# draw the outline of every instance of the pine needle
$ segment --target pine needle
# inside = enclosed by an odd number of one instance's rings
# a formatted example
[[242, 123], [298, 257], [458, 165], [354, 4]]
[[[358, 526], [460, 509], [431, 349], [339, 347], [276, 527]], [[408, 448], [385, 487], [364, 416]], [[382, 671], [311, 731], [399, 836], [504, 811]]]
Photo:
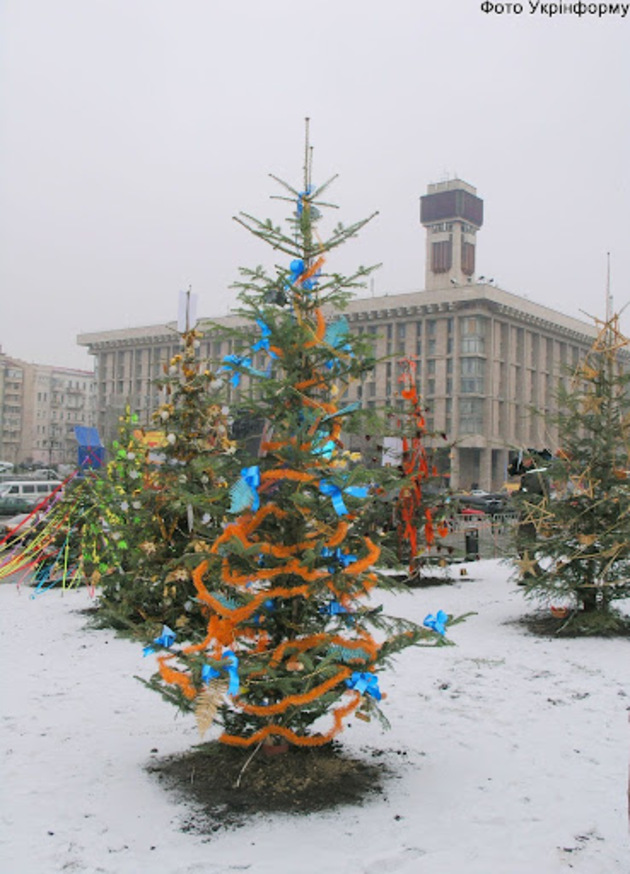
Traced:
[[218, 678], [211, 681], [207, 688], [200, 692], [196, 698], [195, 715], [201, 739], [211, 726], [215, 718], [217, 711], [228, 688], [228, 681], [222, 678]]

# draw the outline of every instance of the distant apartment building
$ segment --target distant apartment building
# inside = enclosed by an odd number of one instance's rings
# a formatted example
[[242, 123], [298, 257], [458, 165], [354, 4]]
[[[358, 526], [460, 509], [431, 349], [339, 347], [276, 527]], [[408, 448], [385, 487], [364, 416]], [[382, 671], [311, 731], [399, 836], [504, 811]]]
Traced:
[[[427, 429], [445, 433], [451, 448], [447, 472], [452, 486], [498, 488], [505, 480], [508, 457], [526, 446], [557, 448], [558, 438], [550, 421], [559, 382], [565, 379], [593, 342], [595, 327], [496, 287], [493, 280], [475, 275], [476, 235], [483, 222], [483, 203], [472, 186], [459, 180], [431, 185], [421, 201], [421, 221], [427, 232], [425, 291], [353, 299], [345, 310], [351, 331], [372, 337], [378, 363], [372, 374], [349, 389], [347, 398], [369, 408], [403, 409], [400, 379], [406, 358], [415, 362], [418, 383], [428, 408]], [[97, 420], [101, 433], [111, 440], [120, 414], [127, 404], [147, 425], [159, 399], [153, 380], [161, 374], [163, 366], [180, 348], [175, 323], [163, 325], [86, 334], [77, 339], [96, 358]], [[216, 367], [225, 355], [238, 351], [231, 340], [220, 340], [211, 326], [233, 327], [241, 322], [235, 315], [201, 322], [201, 357]], [[229, 387], [231, 403], [236, 404], [250, 390], [246, 378], [238, 388]]]
[[77, 445], [74, 434], [75, 425], [94, 426], [96, 419], [96, 395], [94, 374], [89, 371], [25, 362], [0, 352], [0, 459], [17, 463], [31, 461], [45, 466], [62, 463], [75, 465], [77, 458]]

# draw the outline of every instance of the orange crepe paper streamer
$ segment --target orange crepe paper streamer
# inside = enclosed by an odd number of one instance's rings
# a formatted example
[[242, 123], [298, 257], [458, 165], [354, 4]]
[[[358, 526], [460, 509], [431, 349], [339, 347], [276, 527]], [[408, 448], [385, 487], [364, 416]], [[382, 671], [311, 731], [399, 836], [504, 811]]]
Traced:
[[294, 387], [299, 391], [303, 391], [311, 387], [326, 387], [326, 382], [320, 377], [313, 377], [313, 378], [297, 383]]
[[308, 649], [312, 649], [329, 640], [332, 645], [337, 645], [352, 649], [361, 649], [367, 651], [372, 660], [376, 659], [379, 647], [370, 635], [364, 632], [358, 640], [350, 640], [337, 635], [330, 637], [327, 633], [323, 632], [309, 637], [283, 642], [273, 651], [270, 661], [270, 667], [274, 667], [280, 663], [288, 651], [292, 652], [303, 652]]
[[359, 639], [355, 640], [346, 639], [340, 636], [335, 636], [331, 639], [331, 643], [351, 649], [361, 649], [366, 651], [373, 662], [376, 658], [380, 647], [368, 632], [362, 631], [359, 635]]
[[250, 714], [259, 716], [274, 715], [285, 712], [291, 706], [300, 706], [310, 702], [320, 697], [328, 691], [338, 685], [353, 673], [350, 668], [341, 668], [337, 674], [314, 688], [308, 692], [301, 694], [289, 695], [281, 701], [272, 705], [251, 705], [245, 704], [239, 701], [239, 705], [243, 712]]
[[[231, 571], [228, 560], [224, 559], [222, 567], [223, 581], [229, 584], [245, 586], [252, 581], [268, 580], [283, 574], [289, 575], [293, 574], [300, 577], [307, 582], [314, 582], [321, 579], [327, 575], [327, 571], [320, 569], [309, 570], [301, 564], [295, 559], [288, 561], [286, 565], [274, 568], [261, 569], [255, 572], [251, 572], [247, 574], [240, 574]], [[294, 589], [290, 591], [298, 591]]]
[[175, 669], [168, 667], [165, 662], [170, 656], [158, 656], [159, 672], [162, 677], [167, 683], [176, 685], [180, 687], [185, 697], [191, 700], [197, 696], [198, 692], [195, 688], [187, 675]]
[[[311, 539], [291, 546], [277, 546], [266, 541], [253, 541], [248, 538], [247, 534], [241, 527], [235, 524], [230, 532], [231, 536], [236, 538], [240, 541], [244, 548], [256, 547], [262, 553], [273, 556], [277, 558], [288, 558], [301, 551], [311, 548], [313, 544]], [[221, 536], [223, 540], [231, 538], [225, 538], [225, 531]], [[310, 538], [314, 538], [318, 535], [313, 533]]]
[[298, 639], [285, 641], [274, 650], [271, 656], [270, 663], [270, 667], [276, 666], [283, 658], [287, 650], [294, 650], [298, 652], [302, 652], [325, 642], [329, 636], [327, 633], [323, 632], [318, 634]]
[[299, 282], [302, 283], [308, 279], [312, 276], [322, 267], [325, 262], [325, 258], [321, 255], [308, 269], [306, 272], [299, 277]]
[[364, 540], [368, 547], [368, 553], [364, 558], [350, 564], [342, 570], [344, 574], [352, 575], [356, 575], [365, 571], [373, 565], [380, 555], [380, 548], [367, 537], [365, 537]]
[[269, 349], [269, 350], [274, 352], [278, 358], [283, 358], [284, 356], [284, 350], [283, 350], [278, 347], [271, 345], [270, 344]]
[[285, 479], [296, 481], [311, 482], [315, 479], [314, 475], [305, 472], [286, 469], [281, 469], [279, 470], [270, 470], [266, 471], [261, 474], [261, 484], [269, 482], [273, 482], [278, 480]]
[[353, 698], [349, 703], [338, 708], [333, 713], [333, 726], [329, 732], [323, 735], [305, 736], [300, 736], [291, 730], [283, 726], [273, 725], [266, 726], [247, 738], [233, 735], [223, 734], [218, 738], [220, 742], [236, 746], [248, 747], [263, 740], [270, 735], [279, 736], [297, 746], [314, 747], [323, 745], [327, 743], [343, 729], [342, 720], [358, 707], [362, 696], [355, 690], [349, 690]]
[[341, 520], [338, 524], [337, 529], [328, 541], [325, 542], [328, 547], [335, 547], [341, 544], [345, 538], [348, 530], [348, 525], [345, 521]]
[[321, 309], [316, 309], [315, 314], [317, 324], [314, 332], [314, 339], [305, 343], [303, 348], [310, 348], [315, 346], [322, 342], [324, 338], [326, 329], [326, 322]]
[[220, 615], [228, 619], [233, 626], [251, 617], [265, 600], [277, 597], [284, 598], [288, 598], [300, 596], [308, 597], [309, 591], [307, 586], [291, 587], [278, 587], [265, 591], [259, 593], [252, 598], [251, 602], [239, 608], [233, 609], [227, 607], [208, 593], [204, 600], [208, 604]]

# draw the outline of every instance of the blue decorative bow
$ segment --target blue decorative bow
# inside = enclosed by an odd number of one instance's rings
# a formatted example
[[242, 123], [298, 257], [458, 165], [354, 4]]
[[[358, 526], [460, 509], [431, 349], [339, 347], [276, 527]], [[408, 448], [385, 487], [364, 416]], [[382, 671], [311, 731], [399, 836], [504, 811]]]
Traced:
[[219, 670], [207, 664], [202, 667], [202, 672], [201, 676], [202, 682], [207, 683], [212, 679], [219, 677], [222, 671], [227, 672], [229, 680], [228, 694], [235, 696], [239, 693], [240, 683], [238, 672], [238, 667], [239, 661], [233, 651], [226, 649], [222, 655], [223, 663]]
[[446, 631], [446, 627], [449, 617], [443, 610], [439, 610], [437, 615], [429, 614], [424, 619], [423, 624], [424, 626], [433, 630], [443, 637]]
[[333, 615], [348, 614], [348, 610], [336, 600], [332, 600], [326, 605], [319, 608], [319, 613]]
[[[349, 553], [345, 553], [339, 548], [332, 550], [325, 546], [321, 551], [322, 557], [330, 557], [341, 566], [345, 568], [350, 564], [357, 561], [357, 556]], [[330, 565], [328, 569], [331, 573], [335, 572], [336, 568], [334, 565]]]
[[380, 701], [382, 696], [378, 683], [378, 678], [375, 674], [366, 672], [353, 672], [350, 678], [345, 681], [348, 687], [357, 691], [361, 694], [366, 694]]
[[[176, 633], [166, 625], [163, 625], [161, 635], [154, 639], [153, 643], [166, 648], [170, 648], [176, 640]], [[143, 656], [147, 656], [156, 651], [152, 645], [144, 646], [143, 652]]]
[[[348, 514], [348, 511], [343, 500], [342, 490], [337, 486], [329, 481], [323, 480], [320, 483], [320, 489], [321, 493], [331, 498], [335, 511], [339, 516]], [[366, 498], [369, 493], [369, 488], [360, 486], [350, 486], [343, 489], [343, 493], [359, 498]]]
[[271, 337], [271, 331], [265, 322], [256, 318], [256, 322], [260, 328], [262, 336], [252, 347], [252, 352], [263, 350], [267, 352], [272, 358], [277, 358], [277, 356], [270, 348], [269, 338]]
[[238, 356], [239, 355], [231, 354], [223, 357], [224, 366], [223, 370], [232, 370], [234, 371], [231, 377], [231, 383], [235, 388], [240, 384], [241, 378], [241, 373], [235, 368], [242, 367], [247, 369], [251, 369], [252, 362], [250, 358]]
[[233, 371], [231, 378], [231, 383], [235, 388], [240, 384], [241, 378], [241, 374], [238, 368], [244, 369], [251, 375], [264, 378], [269, 376], [269, 374], [256, 369], [252, 365], [252, 358], [239, 356], [234, 354], [231, 354], [223, 357], [224, 366], [221, 371], [229, 370]]

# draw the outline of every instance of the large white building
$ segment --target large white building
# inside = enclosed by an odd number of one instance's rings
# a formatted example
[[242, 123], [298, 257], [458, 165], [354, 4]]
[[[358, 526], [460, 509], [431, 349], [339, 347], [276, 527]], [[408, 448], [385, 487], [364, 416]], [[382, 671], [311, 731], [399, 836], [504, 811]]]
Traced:
[[[509, 455], [523, 447], [555, 447], [558, 441], [550, 422], [558, 386], [592, 344], [595, 327], [501, 289], [490, 280], [475, 276], [476, 236], [483, 223], [483, 203], [472, 186], [458, 179], [430, 186], [421, 203], [421, 221], [427, 232], [425, 291], [352, 299], [346, 312], [352, 331], [372, 336], [378, 363], [371, 377], [349, 390], [349, 398], [369, 407], [400, 407], [401, 358], [415, 359], [421, 391], [429, 409], [428, 429], [443, 432], [454, 446], [450, 454], [450, 474], [452, 487], [479, 486], [497, 488], [504, 482]], [[174, 323], [80, 335], [78, 340], [96, 358], [97, 422], [106, 440], [114, 436], [118, 417], [127, 403], [146, 424], [158, 400], [152, 381], [161, 374], [162, 365], [179, 350], [179, 337]], [[202, 323], [201, 355], [215, 365], [233, 351], [231, 341], [214, 338], [210, 322]], [[213, 323], [232, 327], [240, 321], [234, 316], [213, 319]], [[240, 388], [231, 390], [234, 403], [239, 392], [248, 392], [246, 379]]]

